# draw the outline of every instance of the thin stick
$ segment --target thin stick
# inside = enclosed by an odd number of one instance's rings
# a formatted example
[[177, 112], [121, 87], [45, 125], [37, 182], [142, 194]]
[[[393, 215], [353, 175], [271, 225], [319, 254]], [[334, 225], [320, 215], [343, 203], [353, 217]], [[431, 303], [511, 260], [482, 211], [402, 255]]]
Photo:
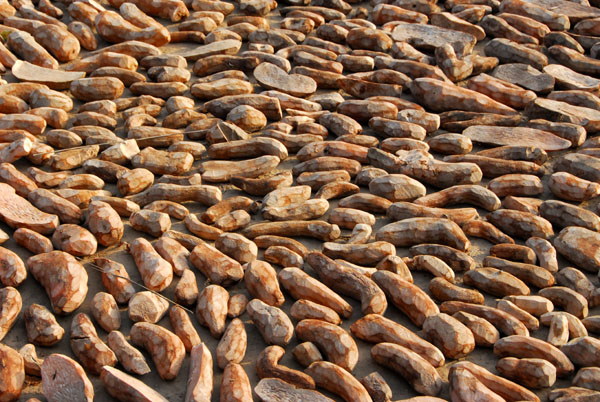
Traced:
[[162, 298], [168, 302], [172, 304], [181, 308], [189, 313], [189, 314], [194, 315], [194, 312], [187, 308], [174, 301], [163, 295], [149, 288], [142, 284], [135, 281], [130, 278], [119, 275], [111, 272], [107, 272], [99, 266], [91, 262], [87, 262], [83, 259], [79, 257], [74, 257], [85, 265], [89, 265], [94, 269], [102, 273], [115, 276], [115, 277], [126, 280], [133, 284]]

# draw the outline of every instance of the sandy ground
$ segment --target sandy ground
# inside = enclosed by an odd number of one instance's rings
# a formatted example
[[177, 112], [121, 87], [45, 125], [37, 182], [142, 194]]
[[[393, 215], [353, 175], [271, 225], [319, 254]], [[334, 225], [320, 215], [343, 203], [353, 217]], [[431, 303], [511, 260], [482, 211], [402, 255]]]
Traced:
[[[370, 357], [370, 344], [357, 340], [361, 357], [353, 373], [358, 379], [374, 371], [381, 373], [393, 390], [393, 400], [399, 400], [417, 395], [410, 385], [394, 372], [375, 364]], [[160, 379], [148, 354], [144, 352], [153, 372], [139, 378], [171, 401], [182, 401], [185, 394], [189, 363], [187, 357], [176, 380], [166, 382]], [[241, 316], [248, 334], [248, 348], [242, 364], [253, 386], [258, 382], [255, 369], [255, 361], [260, 352], [267, 346], [247, 315]], [[30, 276], [19, 288], [23, 299], [23, 312], [32, 302], [51, 307], [43, 288]], [[73, 357], [69, 343], [70, 324], [73, 315], [56, 318], [66, 331], [64, 339], [52, 348], [36, 347], [41, 359], [53, 353], [61, 353]], [[89, 277], [89, 290], [85, 303], [76, 311], [91, 314], [90, 302], [96, 293], [104, 290], [99, 273], [90, 266], [86, 265]], [[132, 257], [121, 248], [113, 251], [100, 251], [101, 256], [107, 256], [125, 265], [133, 281], [142, 282]], [[27, 343], [22, 314], [3, 342], [17, 349]], [[481, 365], [494, 372], [494, 367], [497, 360], [491, 350], [477, 347], [466, 359]], [[43, 400], [40, 379], [28, 376], [27, 385], [19, 401], [34, 397]], [[384, 315], [419, 334], [418, 329], [398, 310], [390, 304]], [[482, 240], [471, 238], [473, 245], [471, 254], [479, 263], [488, 254], [491, 244]], [[218, 341], [193, 318], [193, 322], [202, 340], [214, 354]], [[294, 337], [286, 349], [286, 354], [281, 363], [295, 369], [302, 369], [292, 357], [291, 351], [300, 342]], [[101, 402], [114, 400], [105, 392], [98, 377], [90, 376], [95, 390], [95, 400]], [[355, 310], [353, 316], [342, 324], [343, 329], [349, 330], [350, 325], [361, 317], [359, 302], [345, 297]], [[215, 363], [213, 401], [219, 401], [219, 389], [222, 373]], [[427, 292], [430, 276], [423, 273], [413, 273], [415, 283]], [[11, 240], [2, 245], [14, 251], [26, 260], [31, 254]], [[127, 336], [132, 324], [128, 317], [126, 307], [121, 305], [122, 331]], [[130, 241], [140, 236], [155, 240], [134, 230], [127, 224], [123, 241]], [[228, 185], [220, 186], [224, 199], [236, 195], [247, 195]], [[192, 46], [187, 44], [167, 45], [162, 51], [176, 53]], [[311, 250], [320, 250], [320, 242], [308, 239], [299, 239]], [[201, 213], [206, 209], [195, 203], [185, 203], [191, 213]], [[249, 296], [242, 283], [228, 289], [230, 294], [245, 293]], [[279, 165], [281, 170], [290, 169], [298, 160], [290, 158]], [[172, 299], [177, 282], [177, 278], [163, 294]], [[286, 302], [282, 308], [288, 314], [294, 300], [286, 293]], [[547, 329], [543, 327], [531, 335], [541, 339], [546, 339]], [[172, 229], [187, 232], [182, 222], [173, 220]], [[390, 222], [384, 217], [379, 215], [374, 230]], [[438, 370], [446, 381], [450, 362]], [[570, 385], [571, 378], [557, 381], [555, 388]], [[205, 285], [205, 278], [195, 270], [200, 289]], [[166, 328], [172, 329], [167, 316], [158, 323]], [[106, 341], [107, 333], [97, 325], [98, 335]], [[440, 397], [449, 399], [449, 391], [446, 383]], [[547, 400], [548, 390], [539, 390], [538, 394], [542, 400]], [[397, 248], [398, 256], [408, 255], [407, 248]], [[486, 305], [494, 305], [496, 299], [486, 296]], [[8, 233], [14, 232], [7, 226], [0, 223], [0, 228]], [[119, 194], [113, 184], [106, 187], [114, 194]], [[274, 27], [279, 18], [272, 13], [271, 20]], [[600, 308], [590, 310], [590, 315], [599, 314]], [[569, 266], [564, 260], [560, 259], [560, 267]], [[552, 197], [547, 189], [542, 198]], [[462, 283], [462, 275], [457, 275], [457, 283]], [[336, 396], [321, 390], [325, 394], [337, 400]], [[337, 201], [332, 201], [330, 210], [336, 206]], [[10, 74], [2, 78], [12, 81]], [[29, 165], [23, 162], [19, 167], [25, 168]], [[597, 285], [597, 278], [588, 276]], [[485, 211], [480, 210], [480, 215], [485, 217]], [[255, 215], [252, 220], [256, 221], [261, 219]], [[558, 154], [553, 154], [551, 160], [555, 160]], [[428, 187], [428, 193], [436, 190]], [[348, 235], [350, 231], [343, 231], [343, 235]], [[548, 178], [547, 174], [544, 179], [545, 185]], [[127, 91], [123, 96], [131, 96]], [[305, 266], [309, 273], [311, 267]], [[75, 110], [80, 105], [76, 103]], [[321, 219], [327, 220], [327, 215]]]

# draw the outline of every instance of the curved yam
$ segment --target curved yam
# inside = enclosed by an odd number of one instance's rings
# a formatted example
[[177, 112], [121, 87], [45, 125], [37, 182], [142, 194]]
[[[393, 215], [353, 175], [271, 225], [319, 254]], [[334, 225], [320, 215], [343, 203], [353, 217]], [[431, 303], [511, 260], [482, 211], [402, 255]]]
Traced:
[[557, 121], [578, 124], [584, 127], [589, 134], [600, 131], [600, 111], [593, 109], [547, 98], [538, 98], [527, 106], [526, 113], [530, 119], [536, 119], [540, 118], [552, 121]]
[[85, 72], [70, 72], [42, 67], [30, 63], [26, 61], [17, 60], [12, 68], [12, 74], [21, 81], [38, 83], [47, 85], [51, 89], [59, 90], [68, 89], [72, 81], [85, 77]]
[[446, 43], [459, 42], [465, 46], [468, 51], [472, 50], [476, 42], [476, 38], [473, 35], [455, 30], [432, 25], [408, 23], [397, 23], [392, 33], [392, 37], [395, 42], [407, 42], [417, 48], [432, 50], [445, 44]]
[[50, 402], [68, 402], [73, 401], [92, 402], [94, 398], [94, 390], [92, 384], [81, 365], [69, 357], [61, 354], [52, 354], [45, 359], [41, 367], [42, 387], [44, 397]]
[[104, 366], [100, 374], [100, 379], [104, 387], [110, 395], [121, 400], [125, 399], [130, 400], [142, 401], [165, 402], [169, 400], [139, 380], [115, 368], [108, 366]]
[[543, 73], [527, 64], [519, 63], [509, 63], [498, 66], [491, 75], [497, 78], [533, 91], [539, 93], [547, 93], [551, 91], [555, 84], [555, 80], [551, 75]]
[[447, 245], [462, 251], [468, 251], [470, 248], [470, 242], [457, 224], [447, 219], [439, 218], [420, 217], [418, 218], [411, 218], [386, 225], [378, 230], [376, 236], [376, 241], [386, 241], [401, 247], [410, 246], [423, 243], [433, 243]]
[[298, 74], [289, 74], [284, 70], [270, 63], [265, 62], [258, 65], [254, 71], [254, 76], [260, 85], [268, 89], [274, 89], [294, 96], [303, 97], [313, 94], [317, 88], [316, 82], [311, 78], [307, 76]]
[[516, 110], [501, 103], [496, 101], [484, 94], [446, 82], [437, 79], [420, 77], [415, 79], [408, 85], [411, 93], [419, 103], [434, 111], [442, 112], [454, 110], [461, 110], [473, 112], [491, 113], [495, 113], [503, 115], [508, 115], [517, 114]]
[[491, 145], [502, 146], [506, 145], [517, 146], [534, 146], [539, 147], [547, 151], [554, 151], [568, 149], [571, 145], [570, 141], [566, 140], [546, 131], [524, 127], [508, 127], [486, 126], [472, 126], [464, 130], [462, 134], [468, 137], [475, 142]]
[[66, 252], [54, 250], [48, 253], [34, 255], [27, 260], [26, 265], [33, 276], [44, 288], [49, 298], [54, 312], [58, 314], [67, 314], [76, 310], [84, 302], [88, 289], [88, 277], [87, 272], [83, 266], [76, 258]]
[[194, 61], [218, 54], [237, 54], [241, 48], [242, 42], [235, 39], [226, 39], [217, 41], [201, 46], [194, 47], [194, 49], [179, 55], [190, 61]]
[[568, 260], [587, 271], [595, 273], [600, 269], [600, 234], [585, 228], [575, 226], [571, 226], [562, 230], [554, 240], [554, 245], [559, 253]]
[[408, 382], [418, 393], [431, 396], [437, 395], [441, 390], [443, 382], [435, 368], [424, 359], [409, 349], [396, 344], [383, 342], [376, 345], [371, 348], [371, 356], [374, 361], [396, 372]]
[[568, 89], [574, 89], [587, 91], [595, 93], [600, 89], [600, 80], [577, 72], [561, 64], [551, 64], [544, 67], [543, 72], [553, 77], [556, 82]]
[[7, 184], [0, 183], [0, 218], [12, 228], [27, 228], [42, 234], [47, 234], [51, 233], [57, 228], [59, 221], [58, 216], [45, 213], [36, 208], [24, 198], [17, 195], [14, 188]]

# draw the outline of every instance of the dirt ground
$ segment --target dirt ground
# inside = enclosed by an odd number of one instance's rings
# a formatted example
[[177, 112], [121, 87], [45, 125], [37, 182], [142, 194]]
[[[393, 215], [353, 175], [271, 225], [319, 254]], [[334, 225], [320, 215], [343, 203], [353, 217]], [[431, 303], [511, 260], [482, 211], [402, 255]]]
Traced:
[[[355, 377], [360, 378], [374, 371], [381, 373], [393, 390], [393, 400], [399, 400], [417, 395], [410, 385], [394, 372], [375, 364], [370, 357], [371, 344], [356, 339], [360, 353], [359, 361], [353, 373]], [[171, 401], [182, 401], [185, 396], [189, 362], [187, 357], [176, 380], [166, 382], [160, 379], [148, 354], [143, 352], [153, 372], [139, 378]], [[248, 334], [248, 347], [242, 364], [253, 386], [258, 382], [255, 369], [255, 361], [260, 352], [267, 346], [247, 315], [241, 316]], [[50, 307], [48, 297], [39, 283], [30, 276], [18, 289], [23, 297], [23, 312], [32, 302]], [[69, 329], [73, 315], [56, 318], [66, 331], [63, 341], [50, 348], [36, 347], [41, 359], [53, 353], [61, 353], [74, 357], [69, 344]], [[86, 265], [89, 278], [89, 291], [85, 302], [76, 312], [91, 315], [90, 302], [96, 293], [104, 290], [99, 273], [91, 265]], [[131, 256], [122, 247], [114, 250], [103, 251], [99, 253], [124, 264], [133, 281], [142, 282]], [[17, 349], [27, 343], [22, 314], [3, 342]], [[477, 347], [466, 359], [481, 365], [494, 372], [494, 367], [497, 360], [491, 350]], [[33, 396], [43, 400], [40, 379], [28, 377], [26, 387], [19, 401], [25, 401]], [[490, 243], [471, 237], [472, 245], [471, 255], [479, 262], [489, 254]], [[390, 304], [384, 315], [416, 332], [421, 333], [400, 311]], [[194, 316], [192, 320], [202, 340], [214, 355], [218, 341], [211, 336], [207, 328], [200, 326]], [[281, 363], [295, 369], [302, 369], [292, 357], [291, 351], [300, 342], [294, 337], [286, 349], [286, 354]], [[103, 388], [98, 378], [90, 375], [96, 396], [95, 400], [101, 402], [113, 400]], [[342, 327], [348, 331], [351, 324], [361, 317], [360, 303], [347, 297], [343, 297], [353, 306], [354, 315], [343, 322]], [[213, 401], [219, 401], [219, 388], [222, 372], [214, 362], [214, 384]], [[16, 245], [12, 238], [2, 246], [14, 251], [25, 260], [32, 254]], [[123, 241], [131, 241], [138, 237], [145, 237], [151, 241], [155, 239], [134, 230], [127, 224]], [[430, 276], [424, 273], [413, 273], [415, 283], [427, 292]], [[127, 315], [126, 306], [121, 306], [122, 332], [127, 336], [132, 324]], [[248, 195], [226, 185], [221, 187], [224, 199], [236, 195]], [[191, 45], [168, 45], [161, 50], [177, 54]], [[322, 243], [308, 239], [299, 239], [311, 250], [320, 250]], [[191, 213], [201, 213], [206, 209], [195, 203], [184, 203]], [[227, 289], [231, 294], [248, 293], [242, 283]], [[293, 156], [279, 166], [280, 170], [290, 169], [297, 161]], [[165, 296], [172, 299], [177, 282], [177, 277], [165, 292]], [[294, 300], [286, 293], [286, 301], [282, 309], [288, 314]], [[545, 340], [548, 328], [543, 327], [531, 335]], [[439, 371], [443, 379], [447, 380], [448, 367], [455, 361], [449, 361]], [[390, 221], [379, 215], [373, 232]], [[182, 222], [173, 220], [172, 229], [187, 232]], [[570, 385], [571, 378], [558, 380], [554, 388]], [[166, 328], [172, 329], [167, 316], [158, 323]], [[449, 391], [446, 383], [440, 397], [449, 399]], [[538, 394], [542, 400], [547, 400], [548, 390], [539, 390]], [[107, 333], [96, 325], [99, 336], [106, 341]], [[205, 279], [199, 272], [195, 271], [201, 289]], [[398, 256], [408, 255], [407, 248], [397, 248]], [[486, 295], [486, 305], [495, 305], [495, 299]], [[7, 226], [0, 223], [0, 228], [9, 234], [14, 231]], [[271, 23], [275, 26], [279, 18], [272, 12]], [[567, 262], [559, 258], [560, 268], [568, 266]], [[600, 308], [590, 310], [590, 315], [600, 314]], [[333, 399], [341, 400], [333, 394], [320, 390]], [[548, 189], [541, 197], [547, 200], [550, 196]], [[114, 186], [106, 186], [114, 194], [118, 194]], [[462, 283], [462, 275], [457, 275], [457, 284]], [[550, 167], [551, 161], [556, 159], [556, 153], [546, 165]], [[588, 276], [597, 285], [597, 277]], [[334, 200], [331, 204], [330, 211], [338, 202]], [[2, 78], [13, 81], [8, 74]], [[480, 210], [480, 215], [485, 217], [485, 211]], [[256, 214], [252, 220], [261, 220]], [[305, 265], [304, 269], [310, 272], [310, 267]], [[343, 231], [345, 237], [350, 231]], [[79, 106], [76, 101], [75, 111]], [[428, 193], [435, 190], [428, 188]], [[125, 93], [123, 97], [132, 96]], [[322, 219], [327, 220], [327, 214]]]

